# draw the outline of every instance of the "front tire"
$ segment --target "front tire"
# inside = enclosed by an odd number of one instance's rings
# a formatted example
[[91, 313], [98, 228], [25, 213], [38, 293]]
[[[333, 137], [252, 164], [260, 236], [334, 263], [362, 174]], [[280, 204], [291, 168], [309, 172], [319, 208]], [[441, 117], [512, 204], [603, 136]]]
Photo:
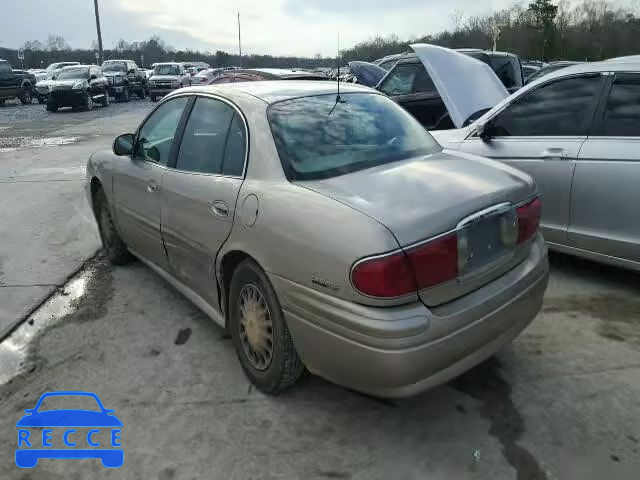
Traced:
[[125, 103], [130, 101], [130, 96], [129, 87], [124, 85], [122, 94], [120, 96], [120, 101]]
[[95, 194], [94, 199], [94, 210], [98, 225], [99, 232], [103, 247], [109, 261], [115, 265], [124, 265], [130, 263], [134, 258], [128, 250], [126, 245], [118, 233], [113, 222], [106, 197], [101, 187]]
[[41, 104], [41, 105], [46, 103], [46, 98], [40, 97], [39, 95], [38, 99], [38, 103]]
[[290, 333], [287, 327], [274, 289], [262, 269], [253, 261], [248, 259], [242, 262], [234, 272], [231, 282], [229, 296], [229, 326], [235, 349], [245, 374], [256, 387], [266, 394], [276, 394], [294, 385], [304, 372], [305, 368], [297, 353]]
[[145, 97], [145, 89], [143, 85], [138, 92], [138, 96], [142, 101]]
[[110, 101], [109, 96], [107, 91], [105, 90], [103, 99], [101, 101], [101, 105], [104, 107], [106, 107], [110, 105]]
[[84, 99], [83, 97], [83, 109], [87, 111], [91, 111], [93, 108], [93, 99], [90, 92], [86, 91]]
[[50, 112], [56, 112], [58, 111], [58, 107], [55, 101], [48, 99], [46, 105], [46, 110]]
[[30, 91], [29, 90], [25, 90], [23, 94], [20, 98], [21, 103], [24, 104], [31, 104], [33, 99]]

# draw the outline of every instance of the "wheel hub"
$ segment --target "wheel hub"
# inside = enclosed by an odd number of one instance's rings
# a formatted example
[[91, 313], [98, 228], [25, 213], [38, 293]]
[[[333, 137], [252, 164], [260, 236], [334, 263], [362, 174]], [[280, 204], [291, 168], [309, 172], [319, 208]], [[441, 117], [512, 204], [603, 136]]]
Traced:
[[240, 338], [244, 350], [251, 364], [258, 370], [265, 370], [271, 362], [273, 351], [273, 333], [271, 317], [269, 309], [263, 294], [257, 286], [252, 284], [249, 284], [244, 286], [240, 294], [239, 302]]

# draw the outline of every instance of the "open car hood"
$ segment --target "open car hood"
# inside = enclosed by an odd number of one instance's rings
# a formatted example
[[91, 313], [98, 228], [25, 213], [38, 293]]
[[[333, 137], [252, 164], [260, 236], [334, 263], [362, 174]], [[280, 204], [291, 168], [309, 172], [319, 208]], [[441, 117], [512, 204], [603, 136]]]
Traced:
[[450, 115], [452, 121], [457, 128], [461, 128], [470, 117], [478, 112], [489, 110], [510, 95], [508, 91], [489, 65], [481, 61], [450, 49], [428, 44], [413, 44], [411, 47], [424, 65], [440, 95]]
[[352, 74], [356, 76], [359, 84], [371, 87], [375, 87], [388, 72], [377, 65], [371, 63], [360, 61], [353, 61], [349, 63], [349, 68]]

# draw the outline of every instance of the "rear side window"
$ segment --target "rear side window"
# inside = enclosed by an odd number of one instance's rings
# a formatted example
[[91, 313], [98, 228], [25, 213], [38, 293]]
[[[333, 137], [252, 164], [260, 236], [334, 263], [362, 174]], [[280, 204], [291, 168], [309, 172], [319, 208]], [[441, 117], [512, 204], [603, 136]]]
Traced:
[[587, 134], [591, 124], [593, 111], [597, 97], [601, 90], [601, 80], [598, 76], [563, 79], [540, 87], [516, 100], [492, 120], [492, 134], [496, 136], [582, 136]]
[[516, 57], [506, 56], [490, 56], [490, 63], [492, 68], [498, 77], [507, 88], [522, 87], [522, 80], [521, 67], [519, 61]]
[[196, 101], [186, 125], [177, 160], [176, 168], [185, 171], [215, 174], [221, 174], [228, 131], [235, 111], [226, 104], [217, 100], [199, 97]]
[[421, 63], [404, 63], [396, 66], [382, 81], [379, 90], [389, 96], [407, 95], [416, 92], [415, 87], [420, 89], [416, 91], [425, 91], [424, 89], [429, 87], [433, 88], [433, 84], [424, 67]]
[[307, 180], [328, 178], [376, 166], [419, 156], [427, 155], [442, 150], [429, 133], [408, 113], [389, 98], [378, 94], [351, 93], [341, 95], [338, 103], [334, 94], [298, 98], [275, 103], [268, 110], [268, 118], [285, 174], [289, 180]]
[[244, 168], [246, 148], [246, 131], [242, 120], [236, 112], [234, 114], [228, 134], [223, 164], [223, 174], [229, 176], [242, 176]]
[[640, 75], [636, 74], [624, 74], [622, 75], [617, 75], [607, 102], [603, 122], [603, 130], [601, 134], [605, 136], [627, 136], [640, 137]]

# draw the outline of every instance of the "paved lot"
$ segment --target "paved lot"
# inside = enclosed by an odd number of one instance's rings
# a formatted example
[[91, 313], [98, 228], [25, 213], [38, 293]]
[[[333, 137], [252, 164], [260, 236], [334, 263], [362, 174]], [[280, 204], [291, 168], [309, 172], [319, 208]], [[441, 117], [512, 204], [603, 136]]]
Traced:
[[[514, 343], [490, 361], [450, 383], [413, 399], [390, 403], [368, 398], [308, 375], [296, 389], [278, 397], [266, 397], [252, 388], [242, 373], [231, 344], [222, 331], [142, 263], [111, 269], [100, 255], [88, 261], [76, 276], [64, 280], [94, 254], [98, 244], [77, 172], [92, 149], [108, 145], [115, 134], [132, 128], [148, 107], [133, 111], [134, 101], [119, 112], [113, 105], [107, 118], [93, 111], [85, 123], [69, 113], [69, 123], [48, 131], [47, 136], [80, 136], [80, 141], [65, 146], [26, 148], [0, 153], [0, 177], [14, 179], [0, 185], [0, 197], [10, 204], [0, 206], [3, 292], [11, 282], [48, 283], [46, 287], [25, 287], [22, 303], [13, 302], [15, 313], [0, 309], [2, 321], [15, 322], [20, 316], [16, 305], [31, 305], [64, 282], [64, 286], [0, 345], [0, 425], [0, 478], [8, 480], [110, 478], [143, 479], [425, 479], [637, 479], [640, 471], [640, 317], [640, 287], [639, 276], [562, 256], [552, 256], [552, 274], [543, 312]], [[35, 470], [19, 470], [13, 463], [17, 421], [43, 392], [62, 389], [95, 391], [123, 422], [124, 467], [117, 470], [105, 470], [97, 460], [41, 460]], [[39, 182], [36, 189], [19, 180], [22, 176]], [[32, 169], [62, 169], [55, 174]], [[0, 132], [7, 138], [15, 126]], [[0, 109], [0, 129], [5, 124]]]

